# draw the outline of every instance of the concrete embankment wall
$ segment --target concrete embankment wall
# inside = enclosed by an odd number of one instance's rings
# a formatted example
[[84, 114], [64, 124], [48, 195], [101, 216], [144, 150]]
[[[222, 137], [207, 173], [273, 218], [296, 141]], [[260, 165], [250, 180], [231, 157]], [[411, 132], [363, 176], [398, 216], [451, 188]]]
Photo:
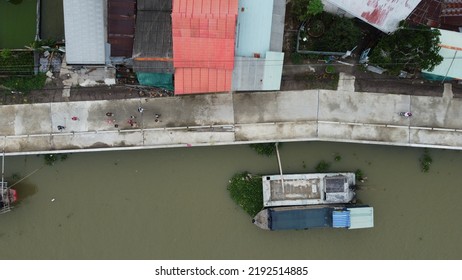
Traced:
[[[462, 100], [453, 99], [449, 88], [442, 97], [435, 97], [353, 92], [347, 85], [336, 91], [326, 90], [220, 94], [161, 98], [51, 103], [47, 104], [15, 105], [0, 106], [0, 143], [6, 155], [16, 155], [50, 153], [59, 153], [161, 148], [242, 144], [262, 142], [317, 141], [328, 141], [453, 149], [462, 149]], [[398, 116], [401, 111], [411, 111], [413, 115], [410, 119]], [[64, 130], [58, 131], [58, 125], [66, 126]], [[142, 112], [138, 112], [139, 107], [143, 108]], [[114, 116], [107, 116], [109, 112]]]

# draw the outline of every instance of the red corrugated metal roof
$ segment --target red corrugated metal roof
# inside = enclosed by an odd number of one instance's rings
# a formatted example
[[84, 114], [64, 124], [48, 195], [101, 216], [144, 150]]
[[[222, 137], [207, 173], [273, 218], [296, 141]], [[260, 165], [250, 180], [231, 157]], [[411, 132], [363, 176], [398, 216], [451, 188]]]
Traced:
[[175, 94], [179, 95], [195, 93], [220, 92], [225, 92], [231, 90], [232, 74], [232, 70], [205, 68], [177, 68], [175, 71]]
[[175, 72], [175, 93], [180, 94], [231, 91], [231, 75], [234, 65], [234, 47], [238, 4], [238, 0], [174, 0], [172, 13], [173, 53]]

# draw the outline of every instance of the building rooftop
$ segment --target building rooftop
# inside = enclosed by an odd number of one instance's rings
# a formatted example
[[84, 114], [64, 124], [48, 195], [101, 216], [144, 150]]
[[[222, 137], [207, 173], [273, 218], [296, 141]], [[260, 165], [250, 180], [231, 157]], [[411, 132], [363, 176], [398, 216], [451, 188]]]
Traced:
[[284, 54], [282, 50], [284, 28], [285, 10], [285, 0], [239, 0], [239, 12], [237, 24], [236, 54], [232, 89], [236, 91], [279, 90], [281, 82]]
[[237, 0], [224, 0], [220, 1], [206, 0], [177, 0], [173, 2], [172, 19], [173, 45], [173, 61], [175, 69], [175, 94], [183, 94], [217, 92], [225, 92], [231, 90], [232, 71], [234, 67], [234, 48], [237, 12]]
[[105, 9], [103, 0], [64, 0], [63, 4], [66, 48], [66, 60], [68, 64], [105, 64], [106, 60], [106, 40], [105, 23], [106, 17], [104, 11]]
[[405, 20], [422, 0], [373, 0], [375, 1], [367, 0], [322, 0], [332, 4], [352, 15], [368, 23], [386, 33], [391, 33], [397, 29], [400, 21]]
[[136, 30], [133, 53], [134, 63], [134, 68], [135, 72], [173, 73], [173, 56], [172, 33], [171, 9], [172, 5], [172, 0], [156, 1], [138, 1], [138, 13], [136, 23]]
[[132, 57], [135, 28], [136, 18], [136, 0], [108, 0], [108, 41], [111, 46], [111, 56], [116, 57]]
[[462, 26], [462, 0], [422, 0], [416, 8], [411, 14], [408, 19], [412, 23], [427, 25], [432, 27], [450, 30], [457, 31], [460, 26]]
[[450, 80], [451, 79], [458, 79], [462, 80], [462, 33], [458, 32], [444, 30], [440, 29], [441, 34], [440, 39], [441, 43], [440, 46], [441, 48], [439, 53], [444, 59], [440, 64], [436, 66], [434, 70], [430, 72], [425, 70], [421, 71], [424, 73], [429, 74], [435, 77], [439, 80], [444, 79]]

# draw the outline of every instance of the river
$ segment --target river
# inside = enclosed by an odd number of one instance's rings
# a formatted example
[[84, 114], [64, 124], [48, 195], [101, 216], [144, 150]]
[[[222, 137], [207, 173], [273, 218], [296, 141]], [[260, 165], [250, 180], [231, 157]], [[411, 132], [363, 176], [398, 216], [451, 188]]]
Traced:
[[[461, 259], [462, 249], [460, 241], [462, 205], [459, 200], [462, 195], [462, 159], [460, 151], [430, 150], [433, 162], [429, 173], [421, 173], [418, 158], [422, 155], [423, 149], [384, 146], [318, 142], [283, 143], [280, 152], [285, 173], [313, 172], [320, 159], [332, 162], [331, 171], [353, 171], [359, 167], [369, 177], [358, 194], [360, 201], [375, 207], [375, 225], [373, 229], [352, 230], [330, 229], [271, 232], [259, 229], [251, 223], [251, 218], [231, 200], [226, 188], [229, 178], [236, 172], [245, 171], [268, 174], [278, 174], [277, 159], [257, 155], [247, 145], [72, 154], [67, 160], [58, 162], [53, 166], [45, 166], [42, 156], [6, 157], [6, 176], [24, 176], [38, 170], [16, 186], [23, 200], [13, 211], [0, 217], [0, 259]], [[336, 153], [343, 157], [339, 162], [333, 161]]]

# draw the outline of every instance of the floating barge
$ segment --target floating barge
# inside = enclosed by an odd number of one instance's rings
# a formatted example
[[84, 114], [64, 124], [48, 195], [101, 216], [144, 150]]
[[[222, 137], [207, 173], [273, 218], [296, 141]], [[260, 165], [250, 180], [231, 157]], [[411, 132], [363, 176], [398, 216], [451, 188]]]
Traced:
[[332, 205], [309, 205], [305, 206], [279, 207], [268, 208], [261, 211], [256, 215], [252, 221], [257, 226], [266, 230], [296, 230], [322, 228], [345, 228], [349, 229], [372, 228], [374, 225], [373, 208], [366, 205], [362, 206]]
[[258, 227], [268, 230], [278, 230], [328, 228], [345, 228], [349, 229], [370, 228], [374, 227], [373, 208], [366, 205], [356, 205], [356, 188], [355, 173], [320, 173], [306, 174], [272, 175], [262, 176], [263, 200], [264, 209], [255, 216], [252, 221]]
[[312, 174], [297, 174], [277, 175], [270, 175], [262, 176], [263, 194], [263, 203], [264, 207], [288, 206], [305, 205], [334, 204], [354, 203], [356, 195], [355, 190], [355, 173], [314, 173]]

